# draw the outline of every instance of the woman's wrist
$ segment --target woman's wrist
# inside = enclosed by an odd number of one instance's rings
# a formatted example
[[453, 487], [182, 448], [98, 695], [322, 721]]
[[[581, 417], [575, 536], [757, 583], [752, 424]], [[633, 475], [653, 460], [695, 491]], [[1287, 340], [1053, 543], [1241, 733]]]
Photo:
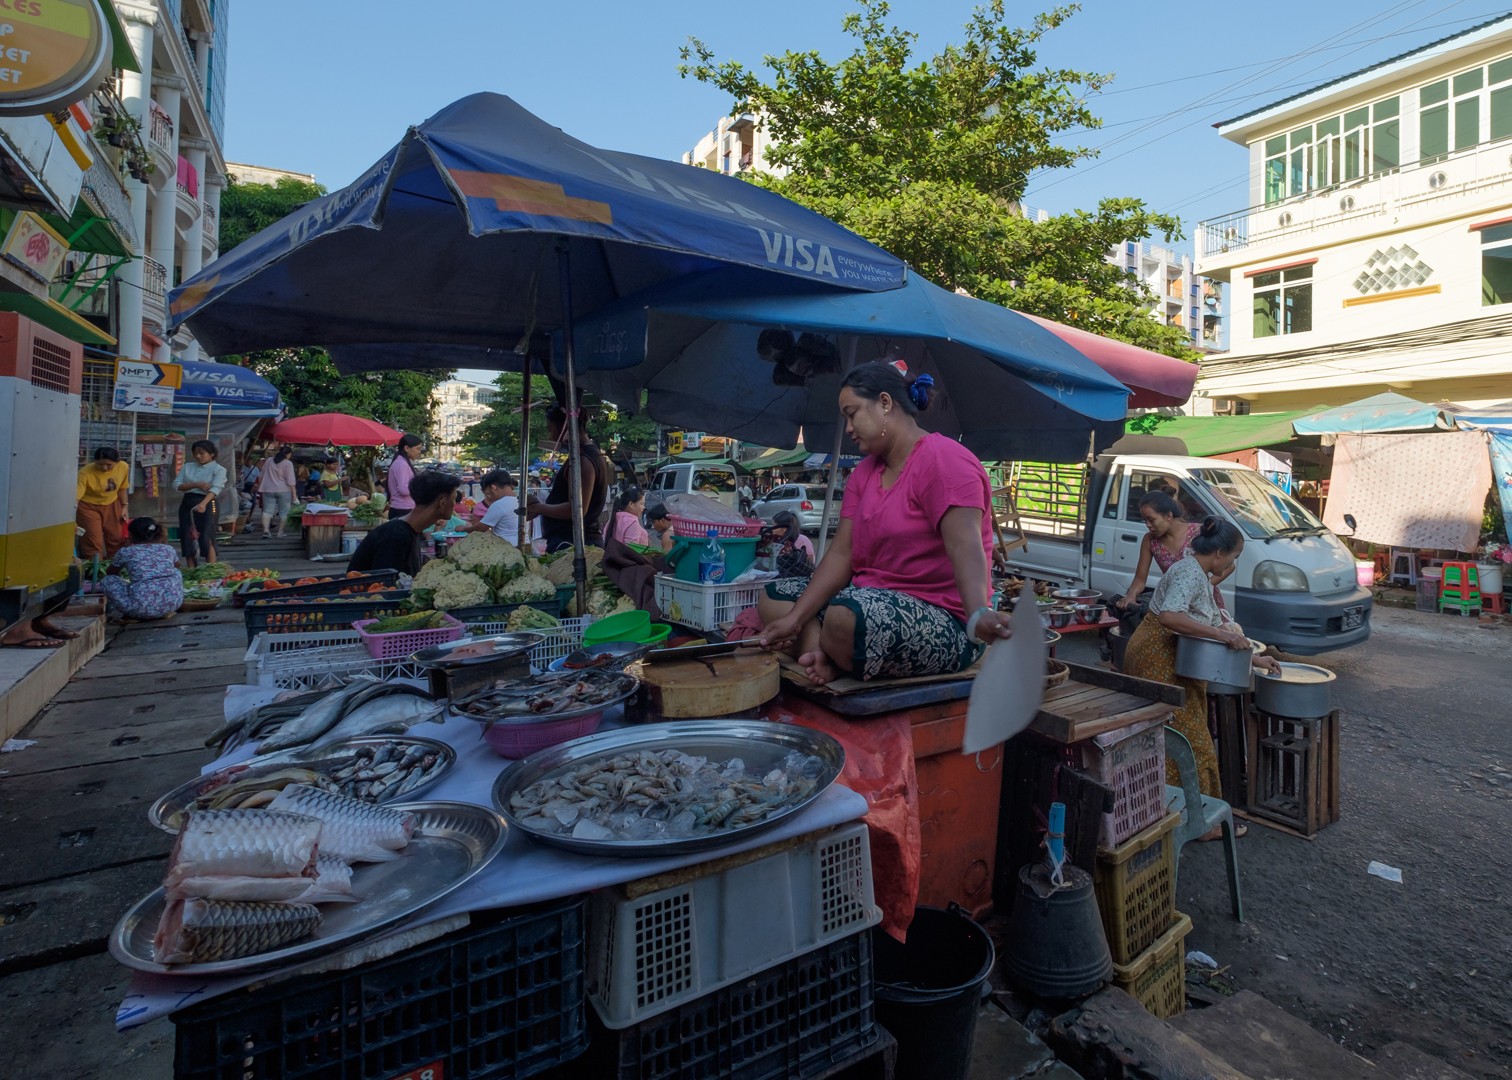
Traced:
[[967, 619], [965, 630], [969, 639], [976, 640], [976, 632], [984, 615], [993, 614], [993, 609], [989, 606], [984, 605], [974, 610]]

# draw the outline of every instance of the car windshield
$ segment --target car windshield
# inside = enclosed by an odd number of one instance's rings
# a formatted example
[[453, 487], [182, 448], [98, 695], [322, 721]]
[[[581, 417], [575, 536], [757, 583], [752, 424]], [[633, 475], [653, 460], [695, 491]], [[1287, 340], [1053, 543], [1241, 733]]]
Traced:
[[[823, 500], [825, 496], [826, 490], [826, 486], [814, 486], [807, 488], [807, 493], [805, 497], [811, 500]], [[844, 492], [843, 486], [837, 486], [835, 493], [837, 497], [842, 496]]]
[[1192, 471], [1192, 479], [1213, 500], [1227, 509], [1249, 538], [1262, 539], [1277, 536], [1322, 533], [1328, 530], [1318, 519], [1279, 488], [1258, 474], [1248, 470], [1205, 468]]

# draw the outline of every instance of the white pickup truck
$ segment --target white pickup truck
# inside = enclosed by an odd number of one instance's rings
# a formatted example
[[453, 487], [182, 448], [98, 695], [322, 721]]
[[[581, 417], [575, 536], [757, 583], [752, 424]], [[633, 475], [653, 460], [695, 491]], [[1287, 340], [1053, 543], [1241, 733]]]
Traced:
[[[1246, 538], [1235, 572], [1221, 585], [1228, 608], [1250, 636], [1292, 654], [1311, 655], [1356, 644], [1369, 638], [1372, 593], [1357, 583], [1355, 558], [1345, 545], [1311, 513], [1253, 469], [1221, 459], [1118, 452], [1129, 440], [1099, 458], [1090, 470], [1083, 466], [1040, 467], [1017, 491], [1019, 522], [1026, 545], [1008, 553], [1008, 568], [1022, 575], [1100, 590], [1110, 601], [1124, 594], [1133, 579], [1145, 530], [1137, 505], [1146, 491], [1173, 487], [1189, 521], [1216, 514], [1234, 523]], [[1151, 563], [1149, 585], [1159, 579], [1159, 568]]]

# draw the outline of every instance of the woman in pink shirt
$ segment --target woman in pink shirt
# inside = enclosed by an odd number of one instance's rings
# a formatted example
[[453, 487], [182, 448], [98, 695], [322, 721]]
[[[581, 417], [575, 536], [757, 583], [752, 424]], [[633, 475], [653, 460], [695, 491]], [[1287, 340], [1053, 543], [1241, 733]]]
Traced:
[[983, 466], [970, 451], [942, 435], [924, 432], [914, 417], [928, 405], [932, 378], [909, 379], [904, 365], [877, 361], [855, 368], [844, 380], [838, 401], [847, 432], [865, 456], [847, 484], [839, 529], [810, 580], [773, 582], [759, 604], [765, 645], [784, 648], [801, 661], [813, 683], [824, 684], [845, 673], [864, 679], [942, 674], [962, 670], [978, 658], [985, 643], [1009, 636], [1008, 619], [990, 608], [991, 486]]
[[406, 516], [415, 509], [415, 503], [409, 492], [409, 486], [415, 475], [414, 461], [418, 460], [424, 452], [423, 439], [413, 434], [404, 434], [396, 445], [394, 457], [389, 467], [386, 479], [386, 492], [388, 499], [388, 518], [393, 519]]

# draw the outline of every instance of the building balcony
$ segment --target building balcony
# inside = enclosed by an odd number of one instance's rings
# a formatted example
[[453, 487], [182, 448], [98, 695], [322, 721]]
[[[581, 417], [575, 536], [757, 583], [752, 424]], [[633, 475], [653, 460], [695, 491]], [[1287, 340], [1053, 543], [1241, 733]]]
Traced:
[[219, 241], [218, 232], [218, 214], [214, 207], [205, 203], [202, 208], [202, 229], [204, 246], [210, 250], [217, 250]]
[[158, 170], [173, 170], [176, 160], [176, 149], [174, 143], [174, 124], [169, 115], [154, 103], [150, 107], [146, 142], [154, 157]]
[[1342, 184], [1325, 187], [1270, 204], [1251, 207], [1199, 223], [1196, 232], [1197, 272], [1226, 281], [1232, 269], [1298, 251], [1304, 251], [1505, 206], [1512, 183], [1512, 139], [1502, 139]]
[[168, 287], [168, 272], [165, 266], [149, 257], [143, 256], [143, 265], [143, 313], [144, 321], [155, 326], [166, 326], [166, 298]]

